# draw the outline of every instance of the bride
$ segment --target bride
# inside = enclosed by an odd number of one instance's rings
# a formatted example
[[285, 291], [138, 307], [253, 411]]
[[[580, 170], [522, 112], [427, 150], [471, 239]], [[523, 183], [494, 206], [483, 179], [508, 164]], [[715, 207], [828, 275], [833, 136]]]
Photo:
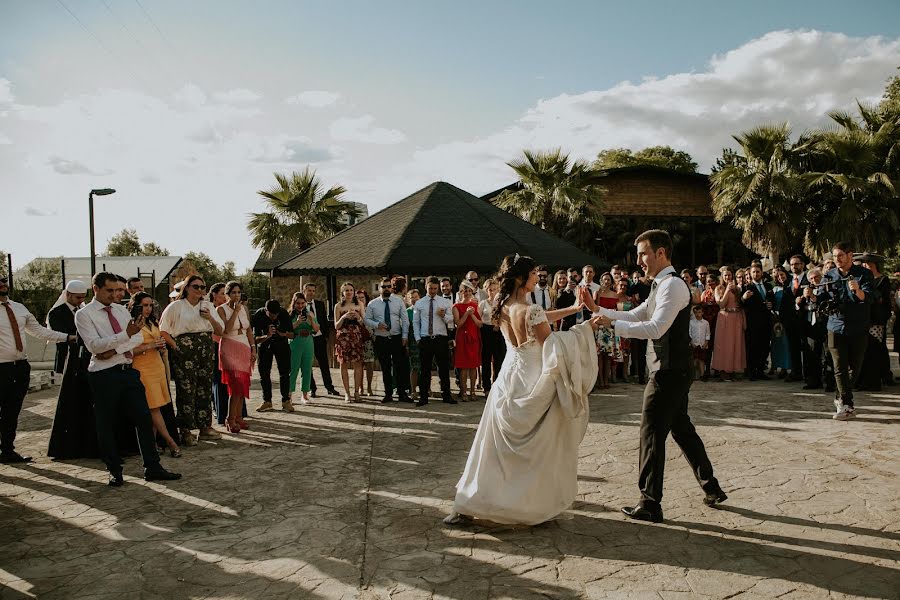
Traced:
[[507, 346], [507, 355], [490, 393], [462, 475], [458, 483], [453, 512], [443, 520], [448, 526], [464, 523], [476, 518], [498, 523], [534, 525], [552, 519], [570, 507], [576, 495], [578, 448], [585, 434], [589, 417], [588, 395], [595, 382], [598, 370], [594, 332], [598, 327], [597, 319], [592, 319], [565, 332], [552, 332], [548, 323], [582, 310], [583, 300], [568, 308], [545, 312], [540, 306], [527, 303], [526, 295], [534, 289], [538, 279], [535, 262], [529, 257], [516, 254], [504, 257], [498, 275], [500, 290], [491, 318], [500, 323]]

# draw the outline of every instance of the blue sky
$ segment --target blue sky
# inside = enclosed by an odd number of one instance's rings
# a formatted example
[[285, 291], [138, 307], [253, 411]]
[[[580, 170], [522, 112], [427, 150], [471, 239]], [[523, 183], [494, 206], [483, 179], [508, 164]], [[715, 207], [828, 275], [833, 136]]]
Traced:
[[[849, 108], [854, 98], [875, 100], [900, 62], [900, 2], [872, 1], [851, 9], [839, 2], [389, 2], [159, 2], [152, 0], [0, 1], [0, 178], [8, 195], [0, 215], [11, 227], [0, 246], [22, 261], [40, 255], [86, 255], [84, 195], [92, 187], [116, 187], [120, 192], [98, 209], [97, 234], [100, 245], [125, 225], [176, 253], [199, 250], [246, 267], [255, 257], [244, 228], [247, 213], [261, 208], [254, 192], [271, 184], [271, 173], [314, 166], [326, 184], [340, 183], [350, 190], [349, 199], [366, 202], [374, 212], [439, 178], [479, 194], [508, 182], [510, 170], [504, 164], [524, 148], [562, 147], [586, 159], [604, 148], [665, 143], [691, 152], [705, 169], [734, 133], [760, 122], [789, 120], [796, 131], [822, 124], [827, 109]], [[202, 225], [213, 211], [216, 225]]]

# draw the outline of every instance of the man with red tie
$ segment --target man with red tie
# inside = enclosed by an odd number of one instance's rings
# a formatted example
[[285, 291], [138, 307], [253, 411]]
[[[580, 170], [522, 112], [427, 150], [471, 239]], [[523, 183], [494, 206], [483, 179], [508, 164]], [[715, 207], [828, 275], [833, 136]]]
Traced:
[[29, 386], [31, 369], [25, 351], [23, 333], [25, 332], [39, 339], [58, 343], [76, 340], [75, 336], [50, 330], [42, 326], [27, 308], [22, 304], [9, 300], [9, 286], [7, 277], [0, 277], [0, 463], [26, 463], [32, 461], [31, 457], [19, 455], [14, 449], [14, 444], [20, 411]]
[[92, 357], [88, 369], [88, 380], [94, 396], [97, 436], [101, 457], [110, 472], [109, 486], [118, 487], [124, 484], [122, 468], [116, 441], [116, 429], [121, 413], [134, 427], [144, 465], [144, 477], [147, 481], [180, 479], [181, 475], [169, 472], [161, 466], [155, 443], [150, 413], [140, 375], [132, 366], [132, 350], [143, 343], [142, 328], [144, 324], [142, 316], [132, 320], [127, 309], [116, 301], [119, 285], [118, 277], [113, 273], [99, 272], [93, 278], [94, 299], [76, 314], [75, 321], [78, 333]]

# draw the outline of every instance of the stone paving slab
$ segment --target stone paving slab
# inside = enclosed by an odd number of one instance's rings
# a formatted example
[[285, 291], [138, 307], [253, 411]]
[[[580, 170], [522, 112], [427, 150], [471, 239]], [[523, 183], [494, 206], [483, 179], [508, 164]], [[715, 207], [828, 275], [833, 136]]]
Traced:
[[[165, 466], [184, 473], [184, 480], [168, 484], [142, 482], [138, 457], [127, 459], [125, 487], [111, 490], [99, 461], [50, 462], [45, 453], [55, 406], [55, 388], [28, 395], [22, 417], [18, 447], [38, 459], [29, 466], [0, 465], [0, 598], [148, 598], [474, 599], [585, 598], [900, 598], [900, 386], [858, 395], [859, 419], [844, 423], [830, 420], [830, 398], [779, 382], [697, 383], [692, 391], [691, 412], [730, 500], [718, 510], [702, 506], [701, 493], [676, 445], [669, 440], [664, 506], [666, 521], [659, 525], [629, 522], [618, 511], [635, 500], [640, 387], [621, 384], [591, 398], [591, 423], [581, 451], [578, 500], [563, 518], [534, 528], [484, 525], [457, 530], [443, 526], [484, 402], [449, 405], [434, 401], [422, 409], [371, 400], [351, 406], [329, 397], [294, 412], [251, 413], [249, 432], [185, 449], [183, 459], [163, 458]], [[255, 381], [251, 409], [260, 401]]]

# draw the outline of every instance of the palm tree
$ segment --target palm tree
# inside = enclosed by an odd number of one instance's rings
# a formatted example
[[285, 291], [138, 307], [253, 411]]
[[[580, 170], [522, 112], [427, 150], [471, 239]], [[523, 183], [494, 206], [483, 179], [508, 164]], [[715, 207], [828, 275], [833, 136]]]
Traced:
[[360, 213], [353, 205], [343, 201], [342, 197], [346, 192], [345, 188], [337, 185], [325, 190], [313, 171], [308, 166], [302, 173], [294, 172], [290, 177], [279, 173], [273, 173], [277, 183], [269, 189], [256, 192], [265, 199], [270, 212], [251, 213], [247, 228], [252, 236], [252, 245], [268, 255], [277, 247], [288, 244], [302, 251], [345, 228], [343, 220], [345, 216], [357, 217]]
[[573, 235], [575, 243], [583, 248], [590, 250], [596, 231], [603, 225], [602, 200], [605, 190], [601, 184], [603, 176], [600, 172], [593, 170], [588, 163], [578, 160], [570, 163], [569, 156], [558, 149], [546, 152], [523, 151], [524, 158], [507, 163], [518, 175], [520, 184], [517, 190], [504, 192], [494, 201], [497, 206], [559, 236]]
[[799, 196], [799, 184], [794, 165], [794, 149], [790, 142], [790, 130], [787, 123], [757, 127], [734, 137], [742, 151], [723, 160], [721, 168], [710, 176], [713, 197], [712, 208], [717, 222], [727, 221], [742, 232], [742, 241], [746, 247], [762, 255], [769, 255], [775, 263], [800, 241], [804, 212]]
[[900, 172], [900, 122], [895, 118], [888, 118], [876, 108], [859, 103], [860, 120], [845, 112], [834, 112], [829, 115], [841, 128], [836, 130], [824, 130], [811, 133], [800, 146], [807, 172], [801, 177], [809, 199], [808, 225], [804, 241], [804, 248], [811, 254], [826, 252], [838, 240], [847, 240], [858, 249], [881, 250], [894, 246], [900, 236], [900, 202], [893, 182]]

